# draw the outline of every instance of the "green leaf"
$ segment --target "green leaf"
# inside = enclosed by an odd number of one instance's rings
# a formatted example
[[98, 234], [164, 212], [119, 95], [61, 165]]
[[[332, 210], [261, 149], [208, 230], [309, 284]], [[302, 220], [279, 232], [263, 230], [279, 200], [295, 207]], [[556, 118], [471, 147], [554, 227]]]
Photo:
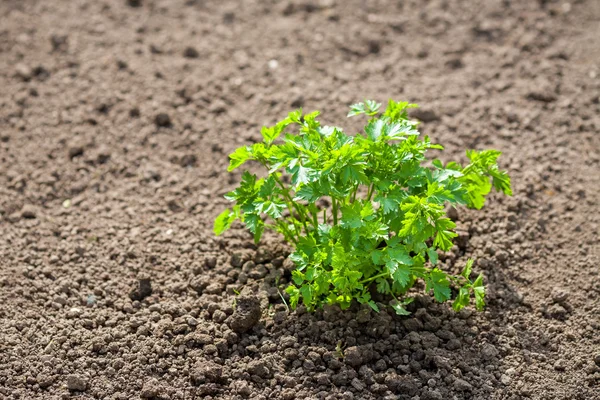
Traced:
[[447, 274], [439, 269], [435, 268], [430, 273], [427, 290], [433, 289], [435, 299], [441, 303], [449, 300], [451, 296], [450, 283], [447, 278]]
[[379, 312], [379, 308], [373, 300], [369, 300], [367, 303], [375, 312]]
[[238, 147], [234, 152], [229, 155], [230, 161], [228, 169], [229, 173], [230, 172], [239, 167], [243, 164], [250, 158], [250, 154], [247, 146]]
[[408, 298], [402, 301], [399, 301], [395, 299], [390, 302], [390, 306], [394, 309], [397, 315], [404, 316], [410, 315], [411, 313], [405, 309], [405, 306], [411, 303], [415, 299], [411, 298]]
[[292, 175], [292, 184], [297, 185], [310, 183], [311, 179], [315, 172], [313, 169], [305, 167], [299, 164], [298, 164], [293, 167], [289, 169]]
[[363, 224], [361, 214], [362, 209], [360, 203], [356, 202], [351, 206], [342, 206], [341, 211], [342, 209], [342, 213], [341, 226], [347, 228], [360, 228]]
[[294, 200], [296, 201], [300, 200], [304, 200], [310, 203], [316, 202], [321, 196], [319, 192], [311, 185], [306, 185], [306, 184], [301, 186], [299, 190], [296, 193]]
[[473, 289], [475, 297], [477, 310], [482, 311], [485, 305], [484, 296], [485, 298], [485, 288], [483, 284], [483, 275], [480, 274], [473, 284]]
[[459, 289], [459, 292], [452, 305], [452, 308], [457, 312], [468, 305], [470, 301], [469, 291], [468, 287], [464, 286]]
[[419, 107], [415, 104], [413, 104], [406, 102], [396, 102], [390, 99], [386, 109], [383, 115], [389, 118], [393, 121], [397, 121], [404, 120], [408, 119], [407, 109]]
[[470, 276], [472, 271], [473, 259], [468, 259], [468, 260], [464, 268], [461, 273], [461, 277], [462, 275], [465, 279], [469, 280]]
[[444, 251], [448, 251], [453, 247], [452, 239], [458, 235], [456, 233], [446, 230], [439, 230], [436, 235], [433, 244], [438, 247]]
[[428, 248], [427, 253], [429, 259], [432, 265], [436, 265], [438, 261], [438, 255], [437, 251], [433, 248]]
[[377, 282], [377, 286], [376, 287], [378, 292], [383, 294], [387, 294], [391, 291], [389, 283], [387, 280], [388, 279], [379, 279], [375, 282]]
[[394, 260], [389, 260], [386, 264], [387, 269], [395, 282], [402, 287], [406, 287], [409, 282], [411, 278], [411, 269], [409, 265], [401, 264]]
[[410, 266], [414, 263], [412, 258], [409, 254], [408, 250], [403, 246], [400, 245], [396, 247], [388, 247], [388, 255], [390, 259], [396, 262], [401, 264]]
[[218, 236], [230, 228], [231, 224], [237, 219], [237, 214], [228, 209], [227, 209], [220, 213], [219, 215], [215, 220], [213, 229], [214, 233]]
[[372, 116], [377, 114], [381, 104], [371, 100], [366, 100], [365, 103], [357, 103], [350, 106], [350, 111], [347, 116], [350, 117], [361, 114], [365, 114], [369, 116]]

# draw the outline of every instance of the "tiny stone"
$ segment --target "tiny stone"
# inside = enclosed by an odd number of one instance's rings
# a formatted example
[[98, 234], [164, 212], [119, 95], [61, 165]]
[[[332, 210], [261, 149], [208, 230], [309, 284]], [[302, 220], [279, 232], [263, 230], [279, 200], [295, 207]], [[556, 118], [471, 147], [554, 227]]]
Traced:
[[74, 307], [69, 310], [67, 314], [67, 318], [77, 318], [81, 316], [82, 310]]
[[32, 69], [26, 65], [24, 64], [17, 64], [15, 68], [16, 74], [19, 77], [24, 80], [28, 80], [31, 78], [32, 74]]
[[87, 387], [87, 380], [84, 378], [78, 375], [73, 374], [68, 376], [67, 377], [67, 386], [69, 390], [76, 391], [85, 391]]
[[31, 205], [24, 205], [21, 211], [21, 217], [27, 219], [35, 219], [37, 215], [35, 207]]
[[170, 127], [172, 124], [171, 120], [169, 115], [165, 113], [160, 113], [156, 115], [155, 120], [155, 124], [159, 127]]
[[199, 53], [195, 48], [191, 47], [187, 47], [184, 51], [183, 55], [187, 58], [197, 58], [199, 57]]
[[454, 383], [454, 388], [459, 391], [466, 391], [470, 392], [472, 389], [473, 388], [471, 384], [466, 381], [462, 379], [456, 379]]
[[561, 360], [556, 361], [554, 365], [554, 369], [558, 371], [565, 371], [567, 366], [565, 361], [563, 359], [559, 359]]

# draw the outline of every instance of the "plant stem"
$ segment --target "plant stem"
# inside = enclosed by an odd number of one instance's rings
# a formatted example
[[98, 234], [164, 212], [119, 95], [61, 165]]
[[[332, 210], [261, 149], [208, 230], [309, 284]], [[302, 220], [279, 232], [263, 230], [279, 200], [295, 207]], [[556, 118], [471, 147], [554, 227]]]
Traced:
[[367, 196], [367, 201], [370, 201], [372, 196], [374, 192], [374, 184], [371, 184], [369, 187], [368, 193]]
[[332, 198], [332, 204], [333, 222], [334, 226], [336, 226], [338, 221], [337, 215], [338, 211], [337, 206], [337, 202], [335, 198]]
[[359, 282], [361, 284], [367, 283], [372, 281], [381, 277], [384, 277], [389, 275], [388, 272], [384, 272], [384, 273], [379, 274], [372, 277], [371, 277]]
[[274, 176], [276, 181], [282, 189], [282, 193], [285, 199], [286, 199], [286, 203], [290, 212], [290, 214], [294, 208], [299, 215], [302, 223], [305, 229], [306, 233], [308, 233], [308, 226], [306, 223], [307, 217], [302, 208], [298, 204], [294, 202], [289, 193], [289, 189], [286, 188], [281, 181], [275, 174]]
[[298, 243], [298, 240], [300, 236], [300, 234], [295, 224], [294, 225], [296, 232], [298, 236], [298, 239], [294, 237], [294, 235], [289, 229], [286, 224], [284, 220], [279, 220], [281, 221], [277, 221], [277, 225], [281, 227], [282, 231], [284, 232], [284, 236], [287, 236], [288, 239], [296, 244]]
[[313, 225], [315, 229], [318, 229], [318, 210], [315, 209], [312, 213], [313, 219]]

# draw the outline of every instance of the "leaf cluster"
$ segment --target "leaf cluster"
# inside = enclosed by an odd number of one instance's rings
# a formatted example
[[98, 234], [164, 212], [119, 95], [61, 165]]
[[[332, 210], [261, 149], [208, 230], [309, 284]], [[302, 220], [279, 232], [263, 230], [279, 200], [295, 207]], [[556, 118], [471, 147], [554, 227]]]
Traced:
[[390, 100], [385, 110], [380, 112], [381, 104], [371, 101], [352, 105], [348, 116], [363, 115], [369, 117], [363, 133], [348, 136], [340, 127], [322, 126], [317, 119], [319, 112], [304, 114], [298, 109], [273, 126], [262, 128], [263, 142], [241, 147], [230, 155], [229, 172], [249, 161], [260, 163], [267, 171], [265, 178], [243, 171], [240, 186], [225, 196], [235, 204], [219, 215], [215, 222], [214, 231], [218, 235], [228, 229], [235, 220], [241, 220], [259, 242], [265, 228], [279, 232], [295, 249], [290, 257], [297, 267], [292, 274], [293, 284], [287, 288], [292, 308], [301, 302], [309, 309], [328, 304], [338, 304], [345, 309], [354, 301], [379, 309], [372, 297], [374, 291], [387, 295], [397, 314], [407, 314], [405, 307], [412, 299], [404, 297], [417, 280], [424, 281], [427, 293], [432, 293], [437, 301], [444, 302], [454, 297], [453, 308], [459, 310], [468, 305], [473, 296], [478, 310], [483, 307], [485, 294], [482, 275], [471, 281], [472, 259], [468, 262], [461, 274], [454, 276], [442, 270], [438, 263], [438, 250], [447, 251], [452, 247], [456, 224], [445, 215], [445, 204], [481, 209], [492, 188], [508, 195], [512, 195], [509, 175], [498, 168], [497, 160], [501, 153], [495, 150], [467, 151], [468, 165], [451, 162], [445, 165], [436, 159], [429, 163], [424, 154], [430, 149], [443, 150], [442, 146], [432, 143], [427, 136], [420, 138], [416, 122], [409, 119], [407, 110], [417, 105]]

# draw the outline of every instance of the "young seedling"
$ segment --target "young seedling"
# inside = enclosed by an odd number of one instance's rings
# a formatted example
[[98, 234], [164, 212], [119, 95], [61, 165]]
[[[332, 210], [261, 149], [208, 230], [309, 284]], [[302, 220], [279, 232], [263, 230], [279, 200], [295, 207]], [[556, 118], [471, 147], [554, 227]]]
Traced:
[[[259, 241], [265, 229], [277, 231], [295, 248], [290, 257], [297, 267], [292, 274], [294, 284], [287, 288], [292, 309], [301, 301], [310, 311], [324, 304], [338, 304], [345, 309], [355, 300], [378, 311], [378, 306], [371, 298], [372, 289], [391, 298], [389, 305], [400, 315], [409, 314], [404, 307], [413, 300], [405, 295], [420, 279], [439, 303], [452, 298], [451, 286], [457, 289], [452, 308], [459, 310], [468, 305], [473, 295], [477, 309], [483, 309], [485, 292], [481, 275], [471, 281], [472, 260], [468, 261], [461, 275], [453, 276], [438, 267], [438, 250], [447, 251], [453, 246], [455, 223], [445, 215], [445, 204], [460, 205], [480, 209], [492, 188], [508, 195], [512, 194], [509, 176], [496, 165], [501, 152], [495, 150], [467, 151], [468, 164], [464, 166], [456, 162], [443, 163], [435, 158], [428, 167], [425, 152], [430, 149], [443, 150], [442, 146], [431, 143], [427, 136], [420, 140], [416, 122], [408, 119], [407, 110], [417, 105], [390, 100], [384, 112], [379, 111], [381, 105], [373, 101], [352, 105], [348, 117], [363, 114], [369, 118], [363, 133], [350, 136], [337, 127], [323, 126], [317, 121], [318, 111], [303, 115], [301, 110], [294, 111], [274, 126], [261, 128], [264, 142], [238, 148], [230, 156], [229, 172], [251, 160], [260, 164], [268, 171], [264, 179], [247, 171], [242, 174], [240, 186], [225, 196], [235, 204], [217, 217], [213, 230], [219, 235], [240, 219]], [[297, 134], [290, 133], [293, 127], [297, 129]]]

